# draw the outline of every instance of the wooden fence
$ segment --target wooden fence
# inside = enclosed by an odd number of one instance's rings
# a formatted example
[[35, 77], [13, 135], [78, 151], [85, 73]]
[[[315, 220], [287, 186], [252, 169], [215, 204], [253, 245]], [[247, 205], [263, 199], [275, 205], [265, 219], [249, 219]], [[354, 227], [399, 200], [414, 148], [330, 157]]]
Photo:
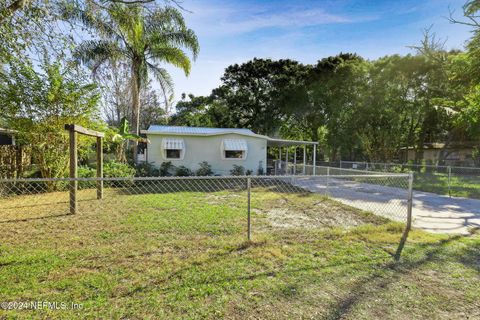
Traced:
[[0, 179], [22, 178], [23, 174], [28, 168], [31, 164], [31, 149], [25, 146], [5, 145], [0, 145]]

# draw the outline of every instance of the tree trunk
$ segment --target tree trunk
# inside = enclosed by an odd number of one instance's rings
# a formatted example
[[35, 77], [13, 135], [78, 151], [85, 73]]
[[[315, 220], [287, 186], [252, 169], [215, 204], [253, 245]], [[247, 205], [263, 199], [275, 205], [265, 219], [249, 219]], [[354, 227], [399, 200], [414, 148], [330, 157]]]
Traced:
[[[132, 77], [131, 79], [132, 83], [131, 87], [132, 93], [132, 130], [134, 134], [139, 135], [140, 131], [140, 89], [141, 85], [140, 74], [140, 67], [138, 63], [134, 60], [132, 64]], [[133, 146], [133, 155], [134, 163], [137, 164], [138, 158], [138, 141], [134, 141]]]

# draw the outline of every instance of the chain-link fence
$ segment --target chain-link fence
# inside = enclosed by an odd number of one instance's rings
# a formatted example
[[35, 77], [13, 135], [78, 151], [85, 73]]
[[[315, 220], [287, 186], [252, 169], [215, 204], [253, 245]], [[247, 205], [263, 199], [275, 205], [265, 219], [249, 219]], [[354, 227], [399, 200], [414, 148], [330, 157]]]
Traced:
[[338, 167], [344, 169], [349, 169], [365, 171], [391, 173], [400, 173], [415, 172], [414, 189], [417, 190], [453, 196], [480, 199], [480, 168], [474, 167], [445, 166], [439, 165], [415, 164], [380, 163], [365, 162], [340, 161], [327, 163], [329, 166]]
[[[368, 174], [357, 172], [353, 174], [348, 170], [317, 167], [315, 175], [254, 176], [190, 177], [115, 178], [41, 179], [0, 179], [0, 220], [25, 219], [89, 211], [106, 212], [110, 210], [133, 211], [141, 214], [143, 206], [150, 206], [149, 199], [161, 210], [161, 204], [154, 201], [156, 195], [175, 194], [180, 197], [185, 193], [201, 194], [208, 201], [212, 201], [218, 196], [233, 196], [240, 199], [246, 193], [255, 201], [260, 200], [266, 195], [273, 193], [291, 195], [314, 195], [318, 197], [328, 197], [352, 207], [394, 220], [405, 222], [408, 216], [409, 176], [404, 174]], [[232, 205], [247, 205], [246, 195], [242, 201], [233, 201]]]

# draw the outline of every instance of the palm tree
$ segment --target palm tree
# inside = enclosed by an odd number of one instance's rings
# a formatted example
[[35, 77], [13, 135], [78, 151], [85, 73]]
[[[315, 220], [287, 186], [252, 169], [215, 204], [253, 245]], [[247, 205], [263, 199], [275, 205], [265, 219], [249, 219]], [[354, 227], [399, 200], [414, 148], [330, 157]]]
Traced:
[[[139, 135], [140, 113], [140, 88], [147, 83], [149, 74], [155, 77], [163, 92], [167, 109], [169, 96], [173, 93], [173, 83], [169, 73], [159, 65], [165, 63], [170, 64], [182, 69], [188, 77], [191, 67], [191, 61], [186, 52], [190, 52], [195, 60], [199, 51], [199, 43], [194, 31], [188, 28], [180, 11], [172, 7], [156, 8], [148, 11], [144, 7], [115, 3], [98, 10], [86, 10], [73, 6], [63, 8], [64, 17], [71, 21], [78, 21], [101, 36], [99, 40], [88, 40], [81, 43], [74, 52], [74, 56], [83, 63], [89, 65], [94, 73], [100, 66], [109, 61], [127, 61], [131, 67], [131, 85], [133, 134]], [[137, 142], [134, 142], [134, 160], [137, 161]]]

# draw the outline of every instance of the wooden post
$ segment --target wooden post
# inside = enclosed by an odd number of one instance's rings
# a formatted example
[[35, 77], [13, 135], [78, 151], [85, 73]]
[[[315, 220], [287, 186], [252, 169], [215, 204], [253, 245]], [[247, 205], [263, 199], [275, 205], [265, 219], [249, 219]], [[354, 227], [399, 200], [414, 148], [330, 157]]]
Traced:
[[247, 235], [248, 241], [251, 241], [251, 179], [249, 176], [247, 179]]
[[96, 158], [97, 162], [97, 168], [96, 166], [97, 172], [97, 179], [98, 177], [97, 184], [97, 199], [103, 199], [103, 180], [100, 179], [103, 178], [103, 142], [101, 137], [97, 137], [96, 140], [97, 140], [97, 144], [96, 148], [97, 156]]
[[72, 129], [71, 128], [69, 132], [70, 142], [70, 183], [70, 213], [74, 215], [77, 211], [77, 193], [78, 185], [77, 176], [77, 159], [78, 161], [77, 152], [77, 132]]
[[[78, 161], [77, 152], [77, 133], [98, 138], [97, 139], [97, 178], [103, 178], [103, 164], [102, 141], [103, 136], [104, 138], [104, 133], [99, 132], [89, 129], [73, 124], [66, 124], [64, 129], [69, 131], [70, 147], [70, 189], [70, 213], [73, 214], [77, 213], [77, 199], [78, 181], [76, 180], [78, 177], [77, 165]], [[97, 179], [97, 199], [103, 199], [103, 181]]]

